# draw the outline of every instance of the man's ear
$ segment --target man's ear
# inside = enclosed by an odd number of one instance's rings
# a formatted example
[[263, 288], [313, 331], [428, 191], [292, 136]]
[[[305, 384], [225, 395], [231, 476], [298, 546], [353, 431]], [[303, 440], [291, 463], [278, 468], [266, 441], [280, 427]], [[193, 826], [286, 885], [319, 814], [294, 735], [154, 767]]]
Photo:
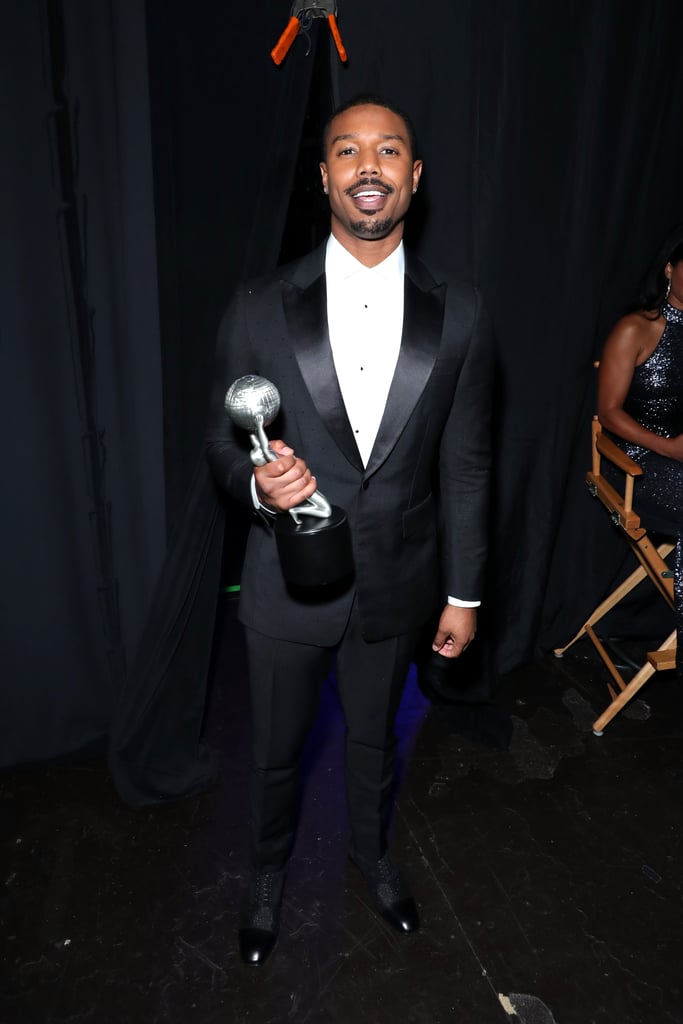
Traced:
[[321, 174], [322, 184], [323, 190], [327, 195], [328, 189], [328, 174], [327, 167], [325, 162], [320, 162], [319, 166]]

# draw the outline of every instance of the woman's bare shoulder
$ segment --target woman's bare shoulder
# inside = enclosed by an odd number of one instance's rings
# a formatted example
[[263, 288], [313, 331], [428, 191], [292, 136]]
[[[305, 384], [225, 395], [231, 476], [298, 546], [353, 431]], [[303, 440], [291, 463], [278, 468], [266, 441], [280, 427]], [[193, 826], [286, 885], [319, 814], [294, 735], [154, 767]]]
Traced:
[[660, 339], [666, 323], [660, 315], [651, 313], [647, 311], [636, 311], [623, 316], [614, 326], [607, 339], [605, 349], [609, 352], [628, 352], [634, 355], [651, 354]]

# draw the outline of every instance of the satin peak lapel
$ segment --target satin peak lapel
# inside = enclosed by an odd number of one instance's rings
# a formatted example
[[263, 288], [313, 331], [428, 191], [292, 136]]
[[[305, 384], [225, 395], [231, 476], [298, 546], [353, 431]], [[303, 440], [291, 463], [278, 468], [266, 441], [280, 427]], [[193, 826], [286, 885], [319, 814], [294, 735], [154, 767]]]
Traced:
[[362, 471], [363, 466], [348, 418], [336, 375], [330, 343], [327, 321], [325, 276], [321, 273], [307, 288], [301, 288], [289, 281], [281, 281], [284, 310], [291, 342], [302, 376], [318, 414], [338, 446], [352, 465]]
[[366, 472], [374, 472], [389, 455], [405, 426], [426, 385], [435, 363], [441, 340], [446, 287], [445, 283], [424, 291], [406, 273], [405, 286], [403, 334], [398, 360], [378, 434], [370, 456]]

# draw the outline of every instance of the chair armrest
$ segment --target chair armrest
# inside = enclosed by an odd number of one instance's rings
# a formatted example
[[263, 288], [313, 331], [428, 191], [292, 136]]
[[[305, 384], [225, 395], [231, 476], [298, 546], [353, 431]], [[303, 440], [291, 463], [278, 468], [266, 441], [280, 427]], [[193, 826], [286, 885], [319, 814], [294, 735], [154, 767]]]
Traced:
[[600, 454], [606, 458], [628, 475], [633, 477], [642, 475], [643, 469], [627, 455], [608, 437], [604, 433], [600, 432], [595, 436], [595, 444]]

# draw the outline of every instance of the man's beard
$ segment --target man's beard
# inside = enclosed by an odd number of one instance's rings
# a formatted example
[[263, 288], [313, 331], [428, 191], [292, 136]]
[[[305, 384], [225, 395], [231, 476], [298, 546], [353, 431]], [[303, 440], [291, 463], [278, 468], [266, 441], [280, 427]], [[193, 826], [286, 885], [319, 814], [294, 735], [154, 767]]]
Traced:
[[389, 217], [382, 220], [367, 219], [356, 221], [350, 223], [353, 232], [357, 237], [366, 238], [382, 237], [388, 234], [394, 225], [393, 219]]

